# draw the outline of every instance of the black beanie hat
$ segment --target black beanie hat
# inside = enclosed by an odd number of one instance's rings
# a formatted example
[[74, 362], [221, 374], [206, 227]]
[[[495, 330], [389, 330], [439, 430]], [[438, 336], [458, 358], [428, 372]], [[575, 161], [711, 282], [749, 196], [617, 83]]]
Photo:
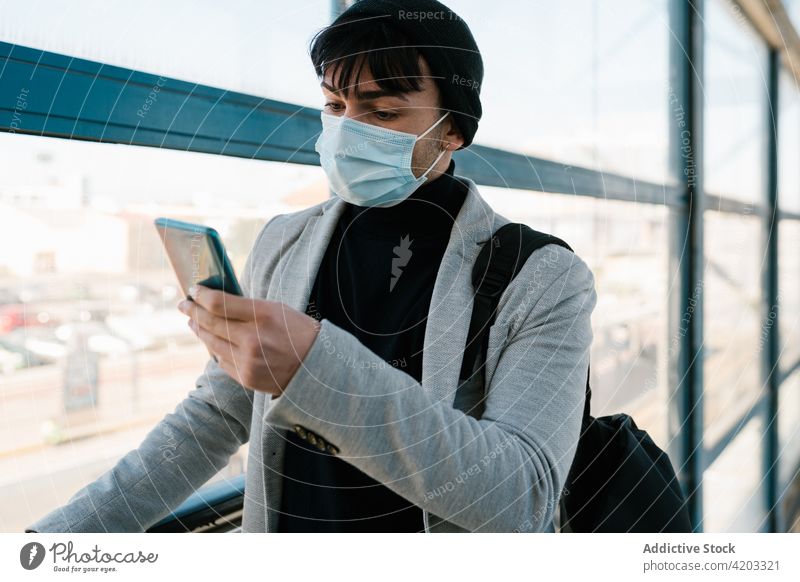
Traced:
[[483, 63], [478, 47], [467, 24], [454, 12], [443, 4], [435, 0], [360, 0], [343, 12], [330, 26], [337, 26], [356, 19], [380, 17], [382, 22], [387, 21], [409, 39], [411, 46], [418, 50], [428, 64], [441, 94], [443, 108], [451, 112], [464, 137], [463, 149], [470, 145], [476, 132], [482, 113], [480, 94], [483, 77]]

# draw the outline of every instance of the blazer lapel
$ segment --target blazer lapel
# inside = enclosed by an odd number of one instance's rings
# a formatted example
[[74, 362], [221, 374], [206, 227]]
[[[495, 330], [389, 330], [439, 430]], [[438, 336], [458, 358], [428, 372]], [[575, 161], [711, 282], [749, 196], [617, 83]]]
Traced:
[[289, 256], [281, 258], [279, 262], [281, 266], [275, 299], [284, 303], [302, 312], [306, 311], [312, 288], [322, 260], [339, 218], [344, 208], [344, 201], [334, 198], [322, 207], [322, 213], [309, 218], [300, 235], [296, 244], [292, 245]]
[[[344, 202], [335, 197], [323, 205], [321, 213], [310, 217], [293, 245], [281, 239], [280, 248], [290, 247], [287, 256], [281, 256], [277, 263], [277, 274], [270, 279], [267, 299], [281, 301], [302, 312], [306, 311], [311, 290], [324, 254], [344, 206]], [[265, 423], [261, 427], [261, 457], [263, 465], [264, 479], [264, 512], [256, 514], [252, 509], [254, 523], [248, 523], [248, 531], [277, 531], [283, 484], [283, 463], [288, 431]], [[256, 408], [263, 418], [273, 399], [264, 398], [263, 408]], [[264, 524], [257, 522], [263, 516]]]
[[472, 268], [484, 243], [491, 238], [498, 217], [480, 195], [474, 182], [467, 178], [459, 177], [469, 185], [469, 192], [456, 218], [435, 284], [426, 326], [422, 369], [422, 387], [438, 400], [443, 400], [452, 406], [458, 386], [459, 375], [473, 306]]

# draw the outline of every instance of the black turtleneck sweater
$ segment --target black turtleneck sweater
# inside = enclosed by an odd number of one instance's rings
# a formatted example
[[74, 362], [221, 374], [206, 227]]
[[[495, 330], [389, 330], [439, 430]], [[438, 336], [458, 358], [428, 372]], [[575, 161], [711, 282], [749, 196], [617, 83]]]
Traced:
[[[306, 312], [319, 320], [326, 319], [354, 335], [360, 342], [392, 365], [421, 382], [423, 344], [428, 312], [437, 273], [455, 220], [467, 193], [467, 186], [453, 175], [455, 164], [452, 160], [446, 173], [420, 187], [403, 202], [388, 208], [361, 207], [346, 203], [322, 260], [310, 297]], [[283, 490], [278, 532], [419, 532], [423, 530], [422, 510], [342, 459], [319, 450], [289, 430], [283, 470]]]

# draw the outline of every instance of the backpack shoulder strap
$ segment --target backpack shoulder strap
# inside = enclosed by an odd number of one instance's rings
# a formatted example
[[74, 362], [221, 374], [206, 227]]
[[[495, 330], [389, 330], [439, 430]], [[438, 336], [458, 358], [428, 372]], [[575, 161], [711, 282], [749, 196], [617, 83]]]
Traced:
[[[552, 235], [534, 230], [522, 223], [508, 223], [499, 228], [481, 250], [473, 269], [472, 280], [475, 292], [473, 310], [459, 380], [466, 380], [476, 373], [484, 373], [484, 367], [479, 356], [486, 353], [489, 328], [494, 322], [500, 297], [510, 283], [519, 272], [533, 252], [548, 244], [557, 244], [568, 249], [573, 250], [565, 241]], [[586, 403], [584, 409], [584, 421], [588, 417], [590, 392], [587, 370]]]
[[566, 248], [571, 251], [573, 250], [565, 241], [552, 235], [534, 230], [526, 225], [519, 223], [508, 223], [497, 230], [488, 244], [484, 244], [473, 269], [473, 285], [479, 295], [495, 296], [499, 297], [511, 281], [517, 275], [533, 252], [548, 244], [557, 244]]

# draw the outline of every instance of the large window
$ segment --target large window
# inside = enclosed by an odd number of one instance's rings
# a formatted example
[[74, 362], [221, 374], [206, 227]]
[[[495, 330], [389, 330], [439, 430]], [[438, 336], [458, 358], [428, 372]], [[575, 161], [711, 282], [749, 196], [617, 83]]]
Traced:
[[727, 0], [710, 0], [704, 3], [704, 78], [702, 86], [704, 111], [704, 188], [707, 193], [735, 203], [722, 212], [712, 201], [703, 214], [704, 246], [702, 285], [704, 301], [703, 338], [704, 361], [703, 400], [704, 448], [712, 454], [703, 476], [704, 531], [759, 531], [767, 514], [763, 474], [767, 425], [759, 405], [766, 393], [761, 371], [771, 322], [761, 320], [764, 298], [762, 273], [767, 259], [762, 217], [759, 212], [767, 203], [768, 79], [768, 49], [738, 8]]
[[487, 105], [476, 140], [480, 143], [607, 172], [623, 173], [641, 180], [664, 182], [667, 176], [668, 66], [669, 31], [666, 0], [577, 0], [566, 2], [511, 0], [489, 10], [481, 0], [454, 0], [448, 4], [469, 22], [483, 55], [486, 73], [481, 96]]
[[767, 50], [764, 41], [756, 35], [739, 10], [734, 11], [729, 0], [710, 0], [705, 3], [705, 56], [703, 94], [705, 105], [704, 151], [705, 157], [705, 190], [710, 193], [754, 204], [762, 204], [766, 201], [765, 182], [765, 158], [767, 134], [766, 122], [767, 118], [766, 109]]
[[779, 288], [779, 298], [778, 302], [779, 312], [779, 369], [785, 373], [800, 361], [800, 255], [798, 251], [800, 247], [800, 221], [794, 220], [785, 220], [780, 222], [779, 231], [779, 259], [778, 266]]
[[713, 446], [764, 393], [760, 377], [760, 355], [765, 346], [760, 319], [761, 286], [759, 278], [763, 254], [759, 246], [760, 224], [757, 218], [707, 211], [704, 216], [706, 256], [703, 286], [704, 290], [704, 349], [705, 353], [704, 376], [704, 421], [707, 446]]
[[703, 474], [703, 502], [704, 506], [703, 531], [710, 532], [759, 532], [763, 525], [766, 512], [764, 490], [764, 481], [760, 464], [763, 453], [765, 424], [761, 418], [754, 418], [744, 426], [737, 436]]
[[665, 225], [666, 209], [662, 206], [611, 201], [596, 198], [536, 193], [484, 187], [480, 191], [496, 211], [515, 221], [523, 222], [535, 229], [555, 234], [566, 241], [587, 263], [594, 274], [598, 303], [592, 317], [593, 339], [591, 357], [592, 414], [598, 416], [623, 411], [633, 415], [638, 425], [648, 431], [659, 446], [668, 449], [667, 418], [668, 390], [664, 373], [668, 346], [665, 306], [667, 302], [666, 257], [667, 243]]
[[[212, 225], [220, 231], [238, 274], [260, 226], [273, 215], [302, 208], [327, 198], [326, 180], [320, 168], [148, 148], [102, 144], [0, 133], [0, 155], [12, 170], [0, 176], [0, 394], [5, 419], [0, 426], [0, 498], [2, 502], [0, 529], [15, 532], [68, 499], [76, 490], [110, 468], [127, 451], [137, 446], [154, 425], [193, 389], [209, 357], [205, 349], [186, 325], [186, 317], [175, 308], [181, 296], [152, 220], [160, 215]], [[245, 468], [248, 444], [243, 446], [217, 478], [239, 474]]]
[[793, 23], [793, 24], [796, 29], [800, 29], [800, 0], [782, 0], [785, 6], [788, 14]]
[[[486, 74], [481, 91], [484, 113], [475, 143], [503, 150], [489, 153], [518, 178], [528, 168], [552, 181], [542, 188], [567, 194], [478, 186], [498, 214], [564, 238], [591, 267], [599, 300], [592, 319], [591, 378], [594, 416], [626, 412], [670, 455], [679, 474], [700, 480], [702, 511], [695, 517], [704, 531], [758, 531], [767, 517], [766, 443], [778, 430], [780, 487], [786, 487], [800, 465], [800, 224], [800, 92], [795, 78], [783, 70], [779, 86], [778, 201], [781, 212], [777, 266], [770, 259], [765, 232], [769, 161], [769, 47], [747, 20], [742, 2], [706, 0], [700, 17], [704, 42], [694, 48], [684, 35], [680, 0], [510, 0], [489, 8], [483, 0], [452, 0], [446, 3], [467, 20], [482, 51]], [[274, 215], [309, 207], [329, 196], [323, 171], [311, 146], [318, 126], [321, 94], [306, 51], [311, 35], [330, 21], [331, 0], [199, 3], [190, 0], [132, 5], [81, 0], [81, 10], [55, 2], [45, 14], [34, 4], [0, 0], [0, 42], [60, 53], [33, 72], [18, 62], [3, 70], [0, 115], [16, 115], [12, 132], [0, 133], [0, 153], [7, 169], [0, 176], [0, 400], [6, 420], [0, 430], [0, 530], [18, 531], [108, 469], [191, 391], [209, 356], [176, 308], [180, 293], [151, 221], [161, 215], [208, 224], [218, 229], [239, 273], [259, 228]], [[671, 176], [691, 180], [669, 164], [694, 161], [687, 136], [696, 140], [702, 186], [711, 201], [691, 214]], [[779, 419], [769, 423], [764, 368], [770, 330], [779, 329]], [[689, 361], [702, 371], [702, 438], [690, 443], [685, 423], [691, 413]], [[136, 109], [163, 78], [174, 88], [140, 129]], [[765, 307], [765, 269], [778, 268], [779, 296], [778, 325]], [[689, 217], [702, 222], [703, 254], [680, 231]], [[81, 58], [102, 63], [94, 84], [70, 68]], [[695, 127], [687, 96], [693, 82], [700, 90], [703, 126]], [[247, 444], [214, 479], [243, 472], [247, 461]], [[692, 361], [694, 324], [700, 324], [704, 361]], [[684, 77], [684, 49], [704, 64]], [[106, 129], [120, 142], [162, 146], [158, 148], [90, 143], [80, 139], [112, 141]], [[111, 124], [102, 115], [118, 95], [123, 106]], [[461, 153], [456, 171], [469, 174], [471, 149]], [[22, 135], [45, 127], [47, 135], [72, 135], [74, 140]], [[31, 111], [52, 99], [57, 113]], [[40, 121], [44, 116], [64, 120], [60, 130]], [[702, 464], [687, 462], [687, 453], [701, 451]], [[800, 2], [789, 0], [786, 8], [797, 17]], [[18, 87], [5, 91], [13, 67]], [[690, 289], [690, 310], [678, 312]], [[689, 274], [690, 256], [700, 268]], [[692, 302], [702, 290], [702, 309]]]
[[198, 2], [191, 0], [174, 0], [167, 2], [110, 3], [103, 0], [80, 0], [80, 4], [56, 2], [48, 4], [46, 12], [38, 4], [0, 0], [0, 40], [7, 42], [233, 91], [315, 107], [319, 105], [319, 88], [308, 54], [308, 43], [314, 33], [330, 21], [331, 0], [304, 0], [295, 2], [231, 0], [224, 2]]
[[[781, 345], [780, 368], [785, 372], [800, 360], [800, 257], [798, 251], [800, 247], [800, 220], [782, 220], [779, 226], [779, 271], [780, 341]], [[794, 78], [783, 69], [781, 76], [780, 90], [779, 145], [779, 182], [778, 203], [780, 211], [800, 213], [800, 116], [800, 91]]]
[[[800, 252], [800, 220], [790, 219], [779, 222], [778, 280], [779, 296], [779, 368], [781, 377], [788, 374], [779, 387], [779, 481], [781, 489], [789, 486], [800, 468], [800, 370], [791, 372], [800, 360]], [[781, 74], [780, 84], [779, 149], [779, 181], [778, 204], [781, 211], [800, 213], [800, 166], [797, 162], [800, 157], [800, 91], [796, 80], [784, 69]], [[794, 2], [794, 10], [800, 16], [800, 3]]]
[[800, 157], [800, 90], [798, 86], [798, 82], [786, 69], [782, 69], [780, 77], [779, 94], [779, 158], [779, 187], [778, 202], [781, 210], [800, 213]]
[[780, 388], [779, 397], [779, 414], [778, 418], [779, 436], [779, 481], [781, 489], [793, 487], [793, 480], [800, 475], [800, 369], [785, 379]]

